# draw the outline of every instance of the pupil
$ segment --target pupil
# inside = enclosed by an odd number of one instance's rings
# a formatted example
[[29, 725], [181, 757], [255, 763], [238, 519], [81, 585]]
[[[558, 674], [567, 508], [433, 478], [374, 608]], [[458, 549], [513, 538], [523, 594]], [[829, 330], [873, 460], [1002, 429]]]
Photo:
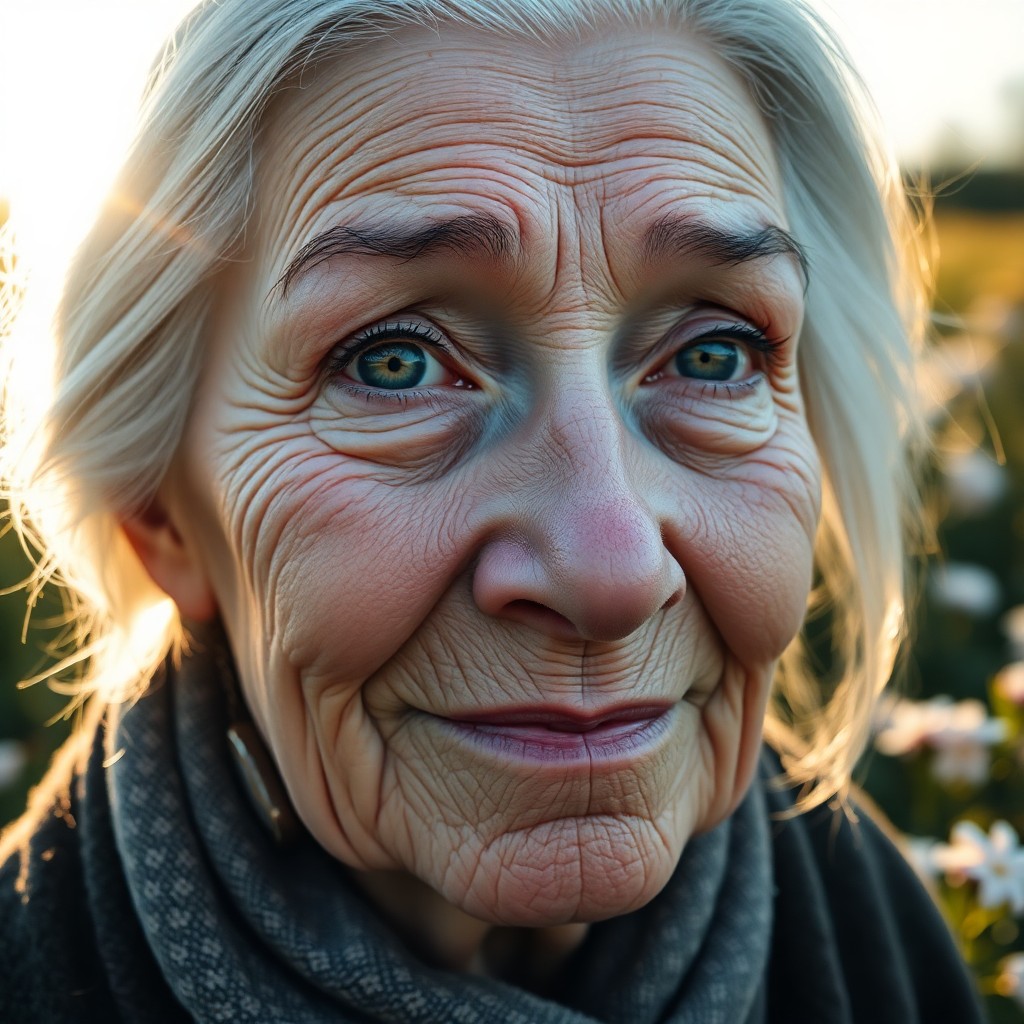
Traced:
[[421, 347], [413, 343], [400, 341], [383, 344], [362, 353], [357, 360], [358, 377], [363, 383], [373, 387], [391, 390], [400, 390], [418, 385], [426, 376], [428, 367], [426, 355]]

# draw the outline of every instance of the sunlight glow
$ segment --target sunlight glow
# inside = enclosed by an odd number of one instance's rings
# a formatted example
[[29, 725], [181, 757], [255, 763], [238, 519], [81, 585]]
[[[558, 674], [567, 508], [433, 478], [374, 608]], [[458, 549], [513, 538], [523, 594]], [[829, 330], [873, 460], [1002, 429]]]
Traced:
[[901, 160], [910, 165], [922, 165], [933, 159], [962, 161], [961, 167], [980, 159], [988, 164], [1024, 160], [1024, 0], [929, 0], [810, 0], [842, 37], [876, 102]]
[[0, 195], [9, 200], [19, 253], [32, 282], [33, 306], [40, 290], [50, 296], [59, 286], [59, 271], [91, 223], [132, 136], [138, 100], [150, 66], [162, 41], [193, 3], [189, 0], [98, 0], [87, 3], [42, 1], [38, 3], [9, 4], [0, 15], [0, 58], [9, 90], [0, 108]]
[[[133, 133], [136, 105], [150, 65], [165, 37], [193, 4], [193, 0], [40, 0], [6, 5], [0, 17], [0, 63], [10, 90], [0, 106], [0, 196], [9, 200], [21, 258], [32, 277], [32, 306], [46, 309], [59, 286], [59, 272], [90, 223]], [[924, 6], [917, 0], [810, 0], [840, 29], [876, 95], [884, 118], [895, 131], [897, 151], [912, 163], [959, 133], [968, 153], [1005, 148], [1012, 105], [1000, 100], [1000, 83], [1017, 81], [1024, 96], [1024, 63], [1018, 42], [1024, 38], [1023, 0], [935, 0]], [[1016, 108], [1024, 118], [1024, 98]]]

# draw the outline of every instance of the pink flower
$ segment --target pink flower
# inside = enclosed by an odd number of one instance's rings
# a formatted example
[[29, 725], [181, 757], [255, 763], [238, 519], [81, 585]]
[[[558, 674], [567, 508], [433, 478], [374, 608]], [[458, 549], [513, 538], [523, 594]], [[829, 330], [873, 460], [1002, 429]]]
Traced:
[[882, 753], [892, 756], [899, 756], [916, 750], [927, 743], [933, 735], [948, 724], [953, 703], [949, 696], [940, 696], [924, 702], [897, 700], [884, 709], [876, 738], [876, 746]]

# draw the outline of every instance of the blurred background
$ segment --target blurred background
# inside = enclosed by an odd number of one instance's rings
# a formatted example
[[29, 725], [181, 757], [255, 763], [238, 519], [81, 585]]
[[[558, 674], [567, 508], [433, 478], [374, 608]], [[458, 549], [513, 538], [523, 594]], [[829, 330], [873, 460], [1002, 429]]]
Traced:
[[[930, 180], [940, 255], [934, 311], [935, 338], [924, 367], [936, 443], [930, 474], [941, 549], [927, 569], [918, 614], [917, 638], [900, 692], [879, 714], [875, 743], [858, 778], [905, 838], [910, 857], [934, 890], [975, 971], [995, 1024], [1024, 1020], [1024, 619], [1024, 47], [1024, 0], [932, 0], [822, 0], [817, 6], [845, 40], [877, 102], [909, 181]], [[0, 332], [13, 305], [19, 306], [19, 335], [42, 339], [64, 261], [85, 229], [131, 135], [136, 103], [152, 54], [189, 5], [188, 0], [94, 0], [90, 3], [42, 1], [7, 5], [0, 14], [0, 62], [9, 83], [0, 111], [0, 287]], [[57, 594], [43, 592], [28, 623], [24, 582], [31, 565], [9, 530], [0, 539], [0, 826], [15, 816], [70, 726], [63, 713], [69, 698], [44, 684], [20, 686], [47, 666], [47, 649], [60, 630]]]

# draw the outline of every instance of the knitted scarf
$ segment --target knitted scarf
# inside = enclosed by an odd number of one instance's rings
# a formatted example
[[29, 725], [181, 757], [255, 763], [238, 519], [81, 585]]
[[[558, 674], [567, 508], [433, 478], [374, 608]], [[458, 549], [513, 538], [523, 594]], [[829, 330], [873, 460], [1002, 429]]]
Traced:
[[756, 785], [734, 815], [714, 830], [689, 841], [674, 876], [660, 896], [638, 911], [592, 926], [558, 978], [556, 998], [542, 997], [502, 981], [432, 968], [413, 955], [352, 882], [346, 869], [307, 837], [288, 849], [276, 846], [255, 817], [233, 773], [226, 744], [225, 686], [211, 657], [193, 654], [133, 706], [119, 713], [107, 731], [107, 782], [116, 851], [145, 940], [178, 1002], [198, 1021], [307, 1024], [344, 1021], [460, 1022], [464, 1024], [581, 1024], [586, 1021], [759, 1024], [765, 1017], [765, 975], [772, 929], [772, 875], [767, 816], [760, 788]]

